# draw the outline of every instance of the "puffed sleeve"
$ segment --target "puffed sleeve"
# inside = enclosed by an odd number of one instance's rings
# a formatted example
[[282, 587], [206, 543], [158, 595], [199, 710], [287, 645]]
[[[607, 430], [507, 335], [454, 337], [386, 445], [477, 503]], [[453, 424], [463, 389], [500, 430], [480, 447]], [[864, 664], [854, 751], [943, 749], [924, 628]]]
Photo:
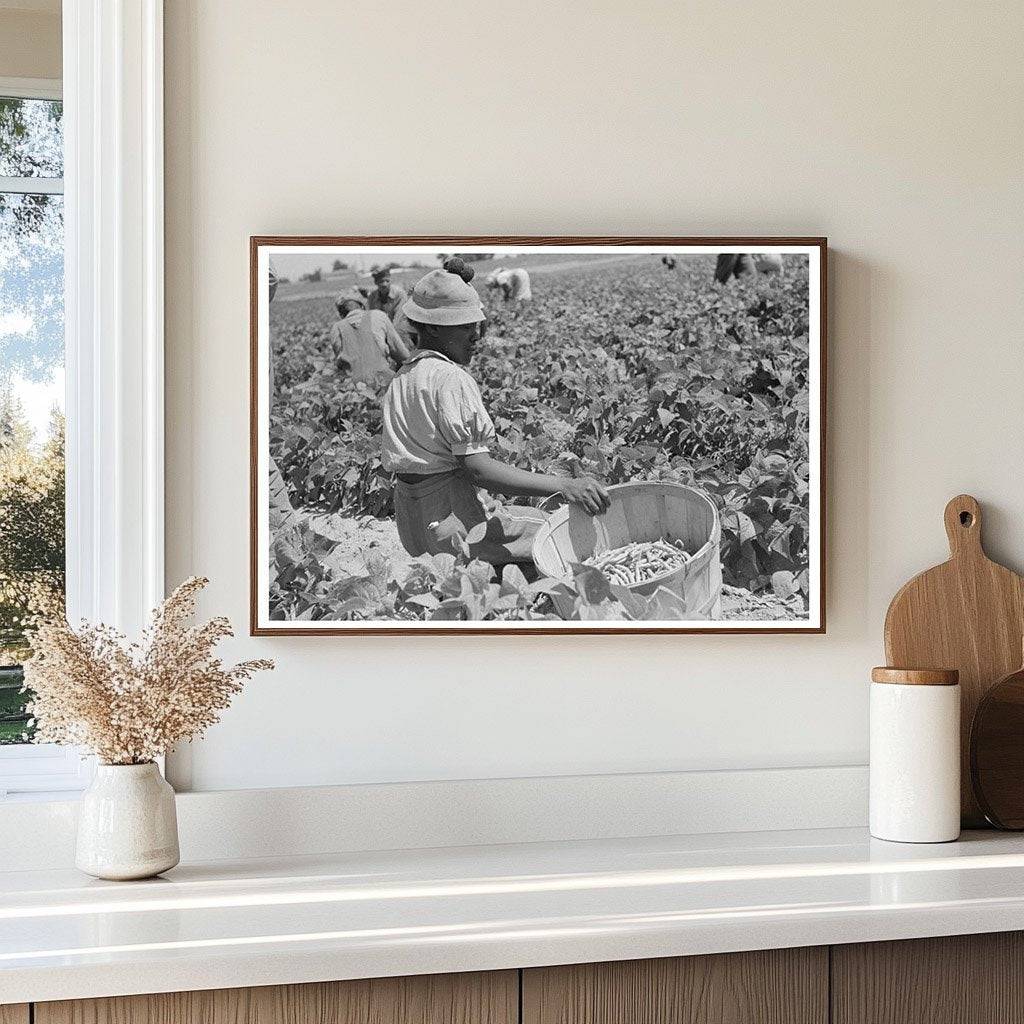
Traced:
[[493, 423], [484, 406], [481, 394], [475, 381], [465, 371], [455, 370], [446, 379], [438, 394], [437, 422], [439, 435], [450, 448], [454, 455], [471, 455], [489, 451], [495, 440], [495, 431]]

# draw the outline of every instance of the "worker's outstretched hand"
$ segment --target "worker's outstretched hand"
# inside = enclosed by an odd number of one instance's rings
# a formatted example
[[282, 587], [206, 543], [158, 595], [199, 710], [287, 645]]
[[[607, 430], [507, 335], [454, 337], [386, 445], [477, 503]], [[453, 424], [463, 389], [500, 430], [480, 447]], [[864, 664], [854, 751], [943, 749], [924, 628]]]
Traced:
[[601, 514], [607, 510], [610, 504], [610, 500], [607, 490], [595, 479], [587, 477], [573, 479], [569, 477], [563, 481], [561, 489], [563, 495], [569, 502], [578, 505], [591, 515]]

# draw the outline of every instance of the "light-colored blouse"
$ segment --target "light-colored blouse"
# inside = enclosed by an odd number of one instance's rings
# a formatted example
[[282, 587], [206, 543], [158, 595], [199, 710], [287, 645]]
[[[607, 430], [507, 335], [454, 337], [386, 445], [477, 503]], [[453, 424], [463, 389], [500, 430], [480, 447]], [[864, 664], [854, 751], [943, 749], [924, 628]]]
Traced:
[[390, 383], [383, 405], [382, 463], [389, 472], [429, 474], [447, 472], [457, 468], [457, 456], [488, 452], [495, 442], [494, 425], [484, 406], [478, 385], [467, 371], [442, 354], [429, 350], [416, 351]]

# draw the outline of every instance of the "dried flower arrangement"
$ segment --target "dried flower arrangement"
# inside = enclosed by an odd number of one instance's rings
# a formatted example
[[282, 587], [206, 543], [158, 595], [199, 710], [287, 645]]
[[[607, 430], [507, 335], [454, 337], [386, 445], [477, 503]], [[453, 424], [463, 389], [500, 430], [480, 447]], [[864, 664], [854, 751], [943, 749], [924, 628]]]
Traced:
[[108, 626], [83, 623], [76, 631], [64, 620], [44, 622], [35, 628], [32, 638], [33, 655], [25, 664], [25, 688], [34, 694], [29, 709], [37, 721], [36, 741], [82, 746], [94, 752], [103, 763], [114, 765], [149, 763], [181, 741], [198, 736], [217, 721], [246, 680], [257, 671], [273, 669], [272, 660], [249, 660], [227, 669], [212, 652], [219, 641], [233, 635], [228, 619], [219, 616], [199, 627], [187, 624], [195, 612], [196, 597], [209, 580], [192, 576], [157, 608], [139, 643], [128, 644], [124, 635]]

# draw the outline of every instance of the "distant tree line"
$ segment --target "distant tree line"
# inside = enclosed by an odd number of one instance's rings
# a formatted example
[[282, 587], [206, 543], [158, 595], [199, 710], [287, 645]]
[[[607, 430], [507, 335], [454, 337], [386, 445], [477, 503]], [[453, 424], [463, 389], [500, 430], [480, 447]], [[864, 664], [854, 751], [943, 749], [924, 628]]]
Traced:
[[[374, 273], [382, 269], [394, 270], [409, 269], [428, 269], [426, 264], [418, 260], [403, 262], [391, 260], [383, 263], [373, 263], [370, 268], [369, 273]], [[301, 274], [299, 280], [313, 282], [320, 282], [324, 280], [324, 272], [322, 268], [317, 269]], [[331, 264], [331, 273], [340, 273], [345, 271], [357, 269], [350, 264], [336, 257]], [[278, 284], [288, 283], [288, 279], [284, 277], [278, 277]], [[483, 259], [488, 257], [484, 255], [473, 254], [472, 259]]]
[[493, 259], [497, 255], [493, 253], [438, 253], [438, 258], [442, 263], [450, 256], [458, 256], [462, 258], [464, 262], [481, 262]]

